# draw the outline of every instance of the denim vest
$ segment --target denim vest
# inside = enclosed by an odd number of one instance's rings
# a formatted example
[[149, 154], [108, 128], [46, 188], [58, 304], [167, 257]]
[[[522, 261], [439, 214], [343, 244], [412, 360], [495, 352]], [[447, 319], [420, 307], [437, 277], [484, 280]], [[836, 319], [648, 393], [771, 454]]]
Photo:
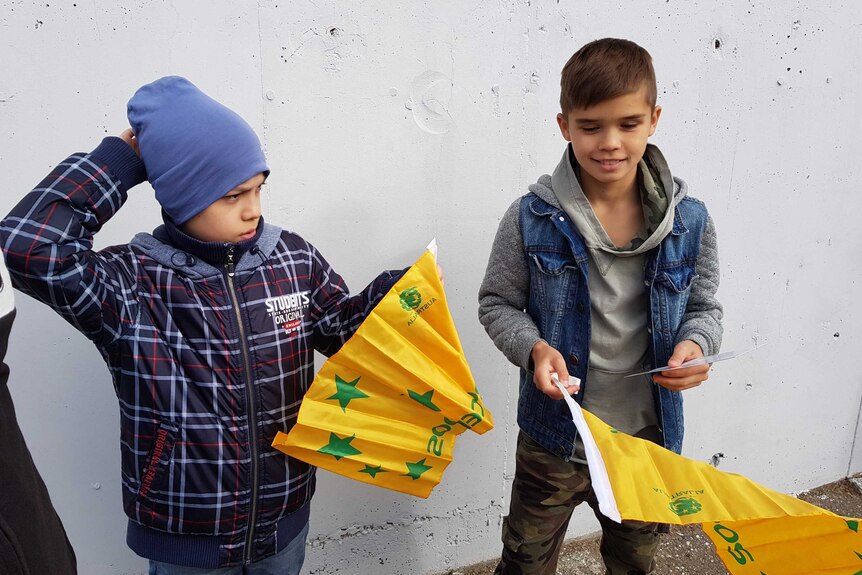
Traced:
[[[588, 253], [583, 239], [565, 212], [533, 194], [528, 194], [521, 199], [519, 218], [530, 275], [530, 290], [527, 312], [538, 327], [542, 338], [561, 353], [566, 360], [569, 373], [581, 379], [581, 388], [574, 397], [579, 404], [589, 389], [587, 378], [591, 332], [591, 310], [588, 283]], [[707, 210], [701, 202], [687, 197], [676, 205], [672, 230], [657, 247], [648, 253], [644, 274], [644, 284], [649, 293], [650, 355], [654, 366], [664, 366], [672, 354], [677, 331], [682, 320], [696, 269], [702, 234], [707, 222]], [[552, 399], [536, 389], [533, 380], [533, 372], [521, 369], [517, 422], [522, 430], [552, 453], [563, 459], [572, 458], [577, 432], [565, 402]], [[653, 384], [653, 395], [664, 447], [677, 453], [681, 451], [684, 426], [681, 394]]]

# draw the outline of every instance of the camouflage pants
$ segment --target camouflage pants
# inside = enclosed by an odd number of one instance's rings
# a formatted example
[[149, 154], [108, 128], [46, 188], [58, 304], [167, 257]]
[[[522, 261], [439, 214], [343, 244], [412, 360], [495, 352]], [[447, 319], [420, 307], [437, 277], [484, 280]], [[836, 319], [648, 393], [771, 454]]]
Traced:
[[591, 506], [601, 525], [602, 535], [600, 550], [608, 575], [628, 575], [649, 574], [654, 568], [654, 557], [660, 537], [658, 524], [628, 521], [618, 524], [603, 516], [598, 510], [598, 504], [592, 489], [587, 465], [562, 460], [547, 451], [521, 431], [518, 438], [516, 454], [516, 472], [513, 484], [509, 515], [504, 520], [502, 536], [503, 544], [502, 558], [496, 568], [495, 575], [555, 575], [560, 551], [570, 518], [575, 506], [585, 501]]

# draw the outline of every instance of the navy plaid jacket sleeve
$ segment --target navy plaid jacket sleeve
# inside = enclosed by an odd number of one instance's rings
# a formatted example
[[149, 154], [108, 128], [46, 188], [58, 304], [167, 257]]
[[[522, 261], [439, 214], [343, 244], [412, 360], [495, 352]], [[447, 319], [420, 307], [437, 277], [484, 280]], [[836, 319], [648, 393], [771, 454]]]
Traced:
[[311, 296], [314, 331], [315, 349], [327, 356], [331, 356], [350, 338], [373, 308], [407, 270], [393, 270], [384, 272], [376, 277], [365, 289], [353, 297], [349, 297], [347, 288], [341, 276], [337, 274], [317, 250], [313, 250], [312, 273], [314, 289]]
[[[146, 178], [144, 168], [132, 149], [118, 138], [107, 138], [93, 154], [74, 154], [58, 165], [39, 185], [26, 195], [0, 224], [0, 241], [15, 287], [49, 305], [81, 332], [99, 345], [105, 345], [118, 338], [123, 328], [136, 314], [136, 298], [130, 296], [134, 291], [134, 270], [128, 269], [129, 263], [110, 250], [103, 253], [92, 251], [93, 237], [126, 201], [128, 189]], [[113, 172], [108, 169], [109, 162], [115, 167]]]

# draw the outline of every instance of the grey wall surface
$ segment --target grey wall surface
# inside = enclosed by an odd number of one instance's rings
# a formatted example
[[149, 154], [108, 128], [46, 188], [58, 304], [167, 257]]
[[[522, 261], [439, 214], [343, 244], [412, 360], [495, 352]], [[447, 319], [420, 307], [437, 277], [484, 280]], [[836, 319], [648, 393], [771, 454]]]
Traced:
[[850, 462], [848, 466], [848, 476], [862, 472], [862, 403], [860, 403], [860, 411], [857, 419], [855, 439], [854, 438]]
[[[858, 421], [862, 391], [860, 284], [862, 274], [862, 235], [858, 234], [862, 169], [862, 4], [855, 2], [645, 0], [614, 3], [531, 0], [436, 2], [332, 1], [184, 2], [94, 0], [31, 2], [1, 0], [0, 7], [0, 210], [3, 214], [69, 152], [93, 149], [103, 137], [125, 128], [125, 103], [137, 87], [162, 75], [182, 74], [243, 115], [261, 134], [272, 170], [263, 205], [267, 221], [297, 231], [314, 243], [357, 290], [379, 270], [411, 264], [432, 237], [438, 237], [451, 307], [472, 369], [498, 427], [484, 436], [462, 435], [442, 483], [427, 501], [391, 493], [322, 472], [314, 507], [306, 573], [435, 573], [495, 556], [513, 470], [517, 371], [498, 353], [476, 320], [476, 295], [497, 223], [507, 206], [540, 175], [552, 171], [565, 147], [555, 123], [561, 67], [576, 48], [590, 40], [610, 35], [633, 39], [651, 51], [656, 64], [663, 115], [653, 142], [661, 146], [673, 169], [710, 208], [719, 233], [726, 332], [724, 350], [758, 350], [714, 367], [709, 383], [686, 393], [687, 431], [685, 454], [792, 493], [862, 470]], [[146, 563], [126, 549], [119, 489], [118, 416], [109, 376], [95, 348], [49, 310], [18, 294], [19, 314], [10, 351], [11, 385], [24, 431], [74, 545], [84, 574], [144, 573]], [[96, 239], [96, 248], [129, 241], [133, 233], [161, 223], [150, 187], [141, 185]], [[597, 523], [581, 509], [570, 527], [570, 536], [595, 531]]]

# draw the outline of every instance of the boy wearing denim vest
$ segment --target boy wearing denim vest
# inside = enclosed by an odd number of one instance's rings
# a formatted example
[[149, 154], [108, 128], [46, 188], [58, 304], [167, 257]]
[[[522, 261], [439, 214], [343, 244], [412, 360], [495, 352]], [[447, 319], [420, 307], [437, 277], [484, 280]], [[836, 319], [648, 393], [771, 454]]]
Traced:
[[[0, 239], [14, 286], [49, 305], [96, 344], [110, 371], [120, 406], [120, 433], [123, 506], [128, 518], [127, 543], [134, 552], [150, 560], [150, 574], [298, 574], [304, 559], [311, 497], [315, 489], [315, 467], [277, 452], [270, 444], [278, 431], [287, 432], [295, 423], [300, 403], [314, 376], [314, 350], [330, 356], [349, 338], [402, 272], [382, 272], [363, 292], [351, 297], [343, 280], [312, 245], [298, 235], [263, 222], [260, 191], [269, 172], [258, 137], [240, 116], [205, 94], [187, 80], [173, 75], [142, 86], [128, 102], [129, 129], [119, 137], [107, 137], [92, 153], [69, 156], [0, 222]], [[139, 233], [127, 244], [93, 251], [93, 236], [124, 205], [128, 190], [148, 179], [163, 210], [164, 224], [151, 233]]]
[[685, 182], [672, 176], [661, 151], [646, 142], [655, 131], [662, 109], [656, 105], [656, 82], [650, 54], [629, 40], [601, 39], [585, 45], [573, 55], [562, 71], [559, 128], [569, 143], [556, 170], [529, 187], [529, 193], [511, 204], [499, 226], [479, 295], [479, 318], [497, 347], [520, 369], [516, 466], [509, 513], [503, 524], [503, 553], [495, 573], [528, 575], [555, 574], [560, 549], [573, 508], [585, 500], [593, 509], [602, 527], [601, 552], [608, 574], [651, 573], [662, 525], [626, 521], [618, 525], [599, 513], [581, 443], [559, 389], [551, 382], [554, 373], [581, 405], [617, 429], [680, 452], [683, 433], [682, 392], [707, 380], [709, 366], [701, 365], [647, 376], [625, 377], [662, 365], [672, 366], [719, 351], [722, 309], [715, 297], [719, 279], [715, 229], [703, 203], [689, 196]]

